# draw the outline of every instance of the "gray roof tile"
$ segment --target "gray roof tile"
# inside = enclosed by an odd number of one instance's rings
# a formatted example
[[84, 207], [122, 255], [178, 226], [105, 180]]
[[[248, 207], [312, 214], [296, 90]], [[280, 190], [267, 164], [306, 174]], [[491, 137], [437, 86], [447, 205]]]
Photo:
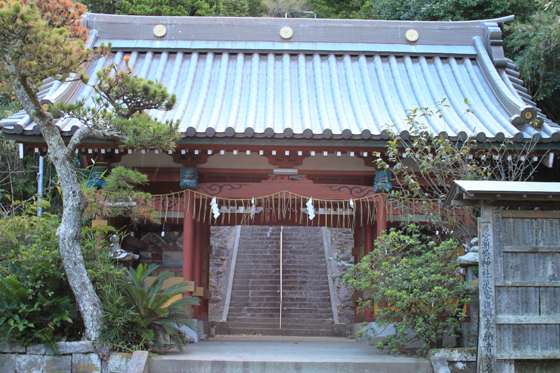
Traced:
[[[385, 131], [393, 126], [403, 136], [409, 136], [408, 114], [411, 109], [428, 107], [440, 113], [418, 117], [418, 121], [435, 133], [447, 135], [453, 139], [463, 139], [470, 135], [480, 140], [502, 141], [505, 137], [518, 141], [536, 136], [546, 141], [560, 141], [560, 128], [534, 109], [534, 103], [526, 93], [511, 62], [507, 62], [507, 69], [496, 69], [481, 37], [485, 22], [440, 23], [446, 27], [470, 38], [470, 44], [450, 33], [451, 40], [462, 41], [454, 46], [433, 37], [419, 46], [404, 42], [390, 44], [366, 43], [364, 30], [358, 30], [359, 38], [353, 42], [348, 26], [352, 21], [331, 24], [344, 28], [345, 35], [326, 36], [313, 42], [307, 39], [293, 42], [275, 41], [274, 37], [255, 36], [255, 40], [224, 40], [228, 26], [231, 33], [235, 32], [237, 22], [244, 28], [251, 19], [228, 19], [224, 35], [218, 33], [215, 41], [209, 40], [213, 35], [201, 34], [200, 39], [152, 40], [148, 32], [152, 26], [144, 26], [141, 40], [128, 39], [112, 40], [107, 34], [120, 21], [130, 22], [130, 17], [105, 16], [104, 20], [110, 27], [99, 21], [88, 21], [88, 26], [97, 25], [100, 29], [95, 44], [111, 41], [114, 53], [90, 65], [87, 72], [95, 81], [96, 71], [112, 62], [123, 65], [124, 56], [130, 56], [129, 65], [140, 77], [160, 81], [178, 98], [175, 108], [168, 112], [153, 110], [150, 114], [159, 120], [180, 120], [180, 130], [188, 136], [227, 137], [231, 136], [378, 139], [387, 137]], [[64, 84], [50, 80], [41, 89], [41, 97], [51, 101], [83, 99], [91, 103], [93, 91], [90, 86]], [[38, 132], [27, 116], [20, 113], [3, 121], [4, 132], [30, 134]], [[524, 115], [529, 110], [544, 121], [542, 129], [536, 130], [525, 125]], [[59, 124], [63, 134], [69, 135], [80, 126], [76, 121], [66, 121]], [[184, 20], [168, 17], [179, 26], [185, 27], [197, 22], [206, 24], [212, 20]], [[430, 31], [430, 24], [405, 22], [406, 28], [414, 26]], [[373, 31], [380, 22], [354, 21], [361, 27], [371, 25]], [[314, 25], [328, 26], [330, 21], [322, 20]], [[388, 34], [383, 37], [388, 40], [394, 36]], [[295, 28], [298, 22], [288, 21]], [[90, 15], [90, 20], [100, 15]], [[280, 21], [272, 20], [273, 26]]]

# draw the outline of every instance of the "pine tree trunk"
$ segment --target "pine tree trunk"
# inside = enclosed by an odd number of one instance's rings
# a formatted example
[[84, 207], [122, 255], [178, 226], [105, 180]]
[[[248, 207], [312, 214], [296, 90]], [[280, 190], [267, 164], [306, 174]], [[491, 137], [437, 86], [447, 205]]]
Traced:
[[[53, 162], [58, 175], [63, 197], [63, 212], [62, 221], [57, 231], [57, 236], [59, 240], [59, 247], [66, 274], [78, 305], [86, 328], [86, 338], [90, 340], [96, 340], [100, 323], [102, 310], [100, 301], [87, 274], [81, 250], [81, 244], [82, 214], [87, 202], [82, 194], [73, 165], [67, 159], [63, 159]], [[58, 158], [52, 151], [51, 159]]]
[[55, 168], [58, 176], [63, 198], [63, 212], [62, 221], [57, 231], [61, 256], [66, 274], [84, 322], [86, 330], [85, 338], [89, 340], [96, 340], [101, 322], [102, 309], [100, 300], [87, 274], [81, 250], [81, 231], [82, 215], [87, 203], [82, 193], [73, 164], [73, 158], [66, 153], [66, 146], [52, 116], [48, 113], [42, 110], [39, 100], [36, 94], [37, 90], [28, 80], [25, 76], [19, 76], [14, 83], [14, 91], [19, 101], [35, 123], [39, 125], [49, 150], [49, 157]]

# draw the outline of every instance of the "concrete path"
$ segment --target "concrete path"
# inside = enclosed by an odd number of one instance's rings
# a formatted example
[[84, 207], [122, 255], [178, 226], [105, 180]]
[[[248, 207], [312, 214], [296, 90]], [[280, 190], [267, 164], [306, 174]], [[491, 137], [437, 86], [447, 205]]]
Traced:
[[374, 347], [344, 338], [248, 336], [217, 336], [209, 341], [189, 345], [183, 352], [169, 352], [157, 359], [150, 359], [150, 373], [179, 373], [183, 372], [196, 373], [210, 372], [215, 373], [225, 372], [229, 373], [244, 372], [323, 372], [418, 373], [432, 373], [430, 361], [415, 358], [397, 357], [378, 352]]

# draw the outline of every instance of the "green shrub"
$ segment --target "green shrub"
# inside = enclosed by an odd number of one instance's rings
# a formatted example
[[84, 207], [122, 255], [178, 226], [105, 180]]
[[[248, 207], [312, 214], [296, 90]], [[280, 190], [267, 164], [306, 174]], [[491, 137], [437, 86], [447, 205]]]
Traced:
[[[412, 224], [402, 231], [393, 229], [376, 240], [374, 250], [348, 271], [344, 278], [345, 285], [371, 294], [371, 299], [360, 301], [359, 309], [363, 310], [375, 306], [378, 327], [383, 328], [392, 325], [396, 330], [395, 334], [386, 337], [385, 342], [376, 344], [379, 349], [387, 348], [394, 355], [413, 342], [422, 341], [424, 346], [417, 352], [424, 355], [429, 349], [443, 347], [444, 336], [455, 337], [461, 321], [466, 316], [462, 311], [463, 305], [469, 301], [466, 290], [466, 284], [456, 274], [457, 263], [456, 258], [457, 243], [451, 240], [436, 243], [420, 233], [416, 226]], [[373, 327], [368, 336], [379, 334]]]
[[184, 325], [194, 329], [196, 326], [190, 315], [190, 306], [198, 304], [198, 299], [191, 297], [183, 297], [171, 303], [172, 298], [185, 292], [186, 282], [182, 282], [162, 290], [163, 283], [168, 277], [168, 271], [159, 274], [151, 285], [147, 286], [146, 279], [158, 266], [153, 264], [149, 266], [140, 264], [136, 270], [130, 269], [120, 278], [116, 282], [116, 288], [107, 290], [102, 296], [104, 311], [99, 339], [101, 343], [106, 343], [118, 348], [127, 349], [136, 349], [147, 348], [152, 342], [157, 352], [163, 352], [163, 341], [173, 342], [180, 349], [188, 343], [184, 335], [177, 327]]
[[[67, 335], [72, 323], [72, 318], [77, 317], [72, 297], [55, 295], [51, 292], [38, 292], [25, 288], [15, 277], [0, 278], [0, 340], [7, 342], [16, 342], [24, 346], [28, 346], [44, 343], [49, 344], [56, 349], [54, 343], [60, 340], [61, 336]], [[35, 295], [30, 296], [31, 292]]]
[[[81, 340], [85, 327], [76, 308], [75, 298], [67, 281], [59, 251], [56, 232], [61, 220], [56, 216], [44, 212], [41, 217], [36, 217], [36, 206], [29, 206], [26, 213], [22, 215], [0, 220], [0, 341], [15, 342], [26, 346], [42, 343], [53, 343], [62, 340]], [[82, 251], [87, 269], [94, 285], [98, 291], [108, 287], [119, 275], [110, 258], [108, 243], [103, 239], [102, 232], [84, 227], [82, 234]]]

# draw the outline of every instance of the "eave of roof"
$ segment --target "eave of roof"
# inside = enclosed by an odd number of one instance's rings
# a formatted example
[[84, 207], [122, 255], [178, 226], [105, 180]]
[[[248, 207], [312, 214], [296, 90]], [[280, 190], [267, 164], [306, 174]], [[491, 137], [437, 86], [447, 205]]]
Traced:
[[[161, 120], [181, 120], [181, 130], [190, 137], [259, 137], [317, 139], [386, 139], [389, 126], [405, 137], [411, 135], [406, 111], [420, 107], [431, 107], [436, 114], [417, 118], [430, 131], [456, 139], [473, 138], [493, 141], [533, 139], [546, 142], [560, 140], [560, 128], [541, 114], [522, 85], [512, 64], [503, 57], [500, 44], [501, 33], [495, 20], [462, 22], [369, 21], [259, 18], [153, 17], [87, 14], [86, 24], [92, 31], [91, 43], [112, 42], [113, 54], [89, 66], [87, 74], [95, 78], [95, 71], [112, 62], [123, 65], [124, 56], [130, 56], [129, 65], [139, 76], [163, 82], [170, 92], [178, 95], [178, 105], [168, 113], [153, 111], [152, 115]], [[70, 101], [81, 98], [91, 102], [92, 90], [77, 83], [42, 87], [41, 97], [45, 102]], [[2, 121], [5, 133], [41, 134], [39, 130], [24, 112]], [[75, 120], [67, 120], [58, 124], [64, 136], [72, 134], [82, 125]], [[294, 36], [284, 41], [278, 33], [285, 26], [292, 27]], [[419, 33], [418, 42], [406, 41], [405, 32], [411, 28]], [[167, 32], [161, 39], [155, 36], [152, 29], [157, 25], [165, 25]], [[542, 128], [534, 129], [530, 123], [537, 118]], [[448, 105], [433, 104], [445, 98]]]
[[445, 201], [445, 205], [452, 205], [471, 204], [481, 200], [502, 201], [560, 201], [560, 183], [556, 182], [530, 182], [508, 181], [488, 181], [466, 180], [455, 180], [453, 185]]

